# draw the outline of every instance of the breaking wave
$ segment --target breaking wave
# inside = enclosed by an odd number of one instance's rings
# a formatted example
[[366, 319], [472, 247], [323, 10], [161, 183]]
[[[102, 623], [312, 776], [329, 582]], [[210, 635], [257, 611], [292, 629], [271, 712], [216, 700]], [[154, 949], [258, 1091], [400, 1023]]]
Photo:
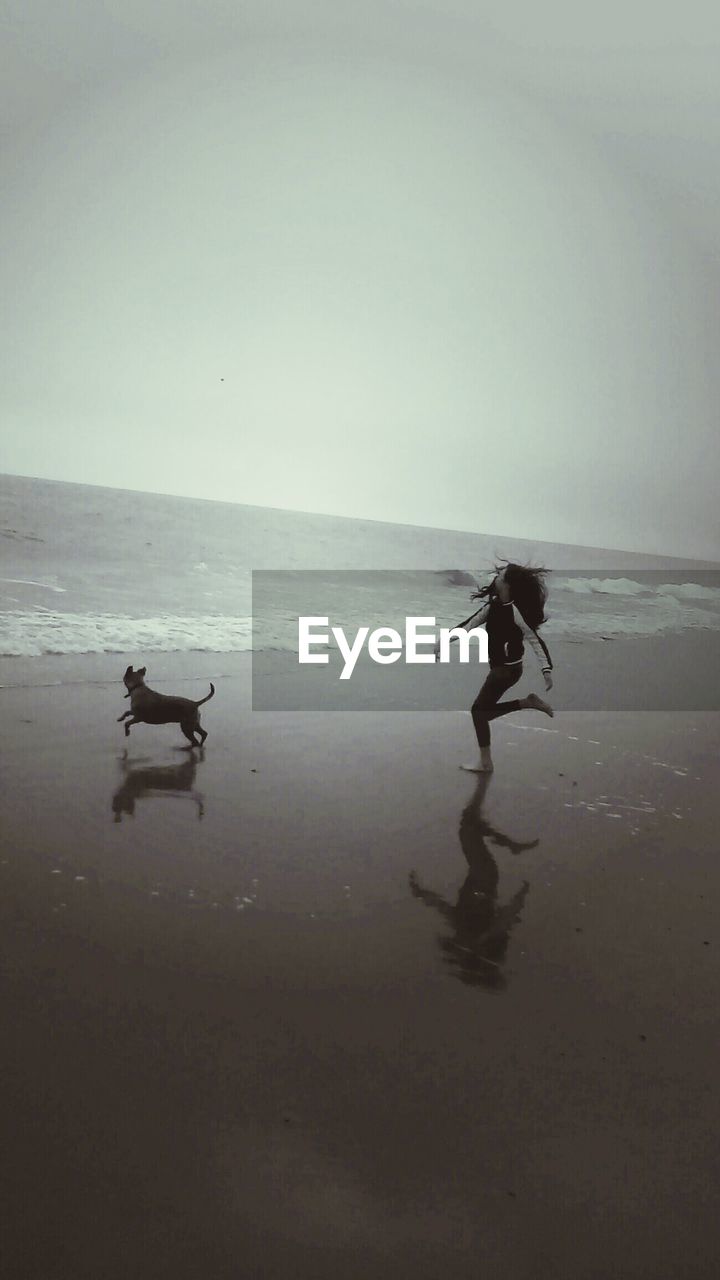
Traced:
[[552, 580], [552, 590], [587, 595], [614, 595], [626, 597], [649, 596], [675, 597], [679, 599], [692, 600], [696, 599], [720, 604], [720, 588], [705, 586], [694, 582], [653, 584], [623, 577], [606, 579], [578, 577], [579, 578], [557, 578]]
[[44, 610], [40, 612], [12, 611], [2, 614], [0, 629], [0, 655], [7, 657], [94, 653], [159, 652], [179, 652], [202, 651], [219, 653], [250, 650], [252, 641], [252, 619], [246, 616], [165, 616], [137, 618], [122, 615], [66, 613]]

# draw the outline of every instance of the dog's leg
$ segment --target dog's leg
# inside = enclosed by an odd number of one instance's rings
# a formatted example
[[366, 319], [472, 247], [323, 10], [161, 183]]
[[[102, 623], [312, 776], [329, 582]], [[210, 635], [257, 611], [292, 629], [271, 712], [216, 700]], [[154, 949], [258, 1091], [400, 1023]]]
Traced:
[[194, 722], [185, 720], [180, 722], [180, 727], [185, 737], [186, 737], [193, 747], [199, 746], [203, 744], [197, 742], [194, 735]]
[[132, 711], [128, 710], [119, 717], [117, 721], [119, 723], [123, 721], [127, 718], [132, 716]]
[[199, 746], [203, 748], [208, 735], [206, 731], [201, 727], [199, 714], [196, 712], [193, 723], [193, 731], [200, 736]]
[[138, 718], [133, 717], [125, 723], [124, 729], [126, 738], [129, 735], [131, 726], [138, 723], [143, 722]]

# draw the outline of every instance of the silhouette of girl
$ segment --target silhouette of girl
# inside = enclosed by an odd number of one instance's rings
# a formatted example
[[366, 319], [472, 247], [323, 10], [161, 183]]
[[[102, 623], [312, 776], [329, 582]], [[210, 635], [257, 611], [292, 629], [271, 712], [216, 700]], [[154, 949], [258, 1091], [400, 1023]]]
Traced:
[[[523, 671], [524, 644], [528, 643], [539, 661], [547, 690], [552, 688], [552, 661], [547, 647], [538, 634], [538, 629], [545, 620], [544, 609], [547, 593], [544, 580], [548, 570], [508, 563], [503, 567], [497, 567], [492, 583], [472, 594], [472, 599], [482, 599], [484, 603], [476, 613], [458, 625], [466, 630], [485, 625], [488, 637], [489, 673], [472, 707], [472, 717], [481, 758], [477, 764], [462, 767], [473, 773], [490, 773], [494, 768], [490, 748], [490, 721], [521, 709], [534, 709], [552, 717], [554, 712], [548, 703], [532, 692], [524, 698], [499, 703], [501, 696], [521, 679]], [[435, 651], [436, 659], [439, 655], [439, 643]]]

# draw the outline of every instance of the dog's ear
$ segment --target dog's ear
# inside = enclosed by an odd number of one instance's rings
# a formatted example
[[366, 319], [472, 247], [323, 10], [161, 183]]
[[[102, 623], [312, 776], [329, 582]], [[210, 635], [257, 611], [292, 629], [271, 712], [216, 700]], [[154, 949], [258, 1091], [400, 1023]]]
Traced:
[[124, 674], [125, 678], [126, 677], [133, 673], [133, 669], [132, 665], [129, 665], [126, 670]]
[[147, 668], [143, 666], [137, 673], [137, 674], [143, 677], [147, 674], [146, 673]]

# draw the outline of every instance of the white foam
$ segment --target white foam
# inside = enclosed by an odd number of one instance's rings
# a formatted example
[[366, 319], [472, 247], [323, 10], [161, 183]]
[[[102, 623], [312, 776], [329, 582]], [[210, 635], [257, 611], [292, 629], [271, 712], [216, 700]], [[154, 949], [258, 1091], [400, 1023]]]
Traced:
[[[720, 588], [695, 582], [669, 583], [641, 582], [631, 578], [559, 577], [552, 582], [553, 590], [547, 634], [607, 639], [625, 636], [641, 636], [683, 631], [687, 629], [720, 629]], [[585, 597], [573, 605], [568, 597]]]
[[0, 654], [4, 656], [34, 656], [62, 654], [148, 652], [183, 652], [188, 651], [222, 652], [245, 651], [252, 647], [252, 621], [250, 617], [206, 615], [135, 618], [123, 615], [63, 613], [44, 610], [40, 612], [11, 611], [1, 615]]
[[656, 599], [649, 598], [642, 601], [642, 610], [634, 609], [629, 612], [600, 613], [595, 611], [571, 616], [553, 615], [543, 629], [544, 637], [579, 637], [590, 640], [616, 639], [624, 637], [641, 637], [681, 632], [687, 629], [720, 630], [720, 613], [682, 605], [677, 599], [667, 596]]
[[8, 584], [34, 586], [51, 591], [55, 593], [64, 594], [67, 590], [57, 584], [57, 578], [50, 581], [43, 581], [18, 578], [6, 578], [2, 577], [0, 581]]
[[609, 594], [625, 596], [632, 596], [652, 592], [652, 587], [627, 578], [622, 577], [609, 579], [589, 578], [574, 578], [566, 579], [560, 578], [553, 581], [553, 589], [566, 591], [578, 594]]
[[679, 584], [664, 584], [656, 588], [656, 594], [661, 595], [675, 596], [684, 599], [698, 599], [711, 601], [716, 603], [720, 602], [720, 590], [712, 587], [707, 587], [700, 584], [690, 582]]
[[600, 579], [586, 577], [564, 578], [560, 577], [552, 581], [553, 590], [564, 591], [576, 594], [594, 594], [628, 596], [633, 597], [641, 595], [675, 597], [682, 599], [700, 599], [720, 604], [720, 588], [704, 585], [694, 582], [655, 584], [651, 582], [642, 583], [625, 577]]
[[[39, 574], [38, 579], [12, 578], [0, 580], [63, 596], [68, 613], [38, 602], [24, 608], [5, 597], [5, 607], [12, 603], [12, 609], [0, 615], [0, 653], [7, 656], [94, 652], [123, 652], [136, 649], [168, 651], [201, 650], [224, 652], [251, 648], [247, 600], [243, 596], [240, 616], [231, 614], [241, 598], [226, 586], [212, 592], [212, 603], [203, 606], [209, 612], [188, 617], [160, 613], [158, 598], [147, 595], [148, 605], [138, 599], [134, 615], [89, 612], [88, 605], [104, 598], [90, 580], [67, 593], [53, 574]], [[720, 589], [689, 582], [652, 587], [629, 578], [559, 578], [553, 581], [549, 620], [543, 630], [551, 647], [554, 637], [566, 637], [579, 643], [680, 633], [688, 629], [720, 630]], [[417, 583], [400, 574], [355, 588], [350, 598], [343, 594], [340, 614], [335, 621], [349, 631], [372, 622], [403, 628], [403, 617], [424, 612]], [[261, 648], [294, 651], [297, 643], [297, 617], [305, 611], [307, 602], [301, 579], [270, 613], [261, 617], [255, 639]], [[434, 611], [440, 627], [457, 619], [443, 616], [448, 600], [429, 597], [428, 611]], [[193, 571], [205, 575], [208, 571], [207, 561], [196, 561]]]

